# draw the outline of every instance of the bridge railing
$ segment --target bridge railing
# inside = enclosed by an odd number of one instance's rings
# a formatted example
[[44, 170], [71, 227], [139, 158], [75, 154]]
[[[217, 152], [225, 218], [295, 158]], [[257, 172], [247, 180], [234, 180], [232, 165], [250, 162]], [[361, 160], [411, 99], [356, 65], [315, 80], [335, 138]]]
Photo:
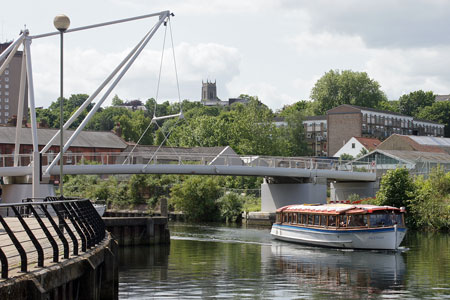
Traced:
[[[374, 167], [370, 163], [366, 163], [329, 159], [309, 157], [281, 157], [267, 156], [224, 154], [210, 154], [198, 153], [180, 154], [175, 152], [147, 153], [139, 152], [135, 153], [121, 152], [72, 153], [68, 152], [63, 157], [64, 165], [79, 165], [96, 163], [102, 165], [133, 164], [148, 164], [152, 165], [159, 164], [197, 164], [206, 165], [229, 166], [263, 167], [284, 168], [320, 169], [327, 170], [363, 172], [368, 172], [373, 171]], [[13, 166], [13, 155], [0, 155], [0, 167], [8, 167]], [[31, 160], [31, 154], [21, 154], [19, 157], [19, 166], [28, 166]], [[54, 158], [56, 153], [47, 153], [42, 156], [42, 165], [48, 165]]]
[[105, 227], [103, 221], [91, 203], [88, 199], [63, 199], [52, 197], [48, 197], [44, 199], [27, 199], [24, 203], [0, 204], [0, 250], [1, 278], [5, 279], [20, 272], [27, 272], [33, 267], [43, 267], [47, 264], [56, 263], [62, 258], [67, 260], [71, 256], [77, 256], [80, 252], [84, 252], [98, 244], [105, 238]]

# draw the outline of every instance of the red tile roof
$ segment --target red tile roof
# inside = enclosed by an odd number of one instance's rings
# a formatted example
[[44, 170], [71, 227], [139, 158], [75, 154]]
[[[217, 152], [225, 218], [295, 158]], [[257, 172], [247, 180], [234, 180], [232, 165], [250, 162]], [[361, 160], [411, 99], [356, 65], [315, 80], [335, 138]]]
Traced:
[[367, 150], [372, 151], [376, 149], [381, 142], [381, 141], [375, 138], [357, 137], [355, 137]]

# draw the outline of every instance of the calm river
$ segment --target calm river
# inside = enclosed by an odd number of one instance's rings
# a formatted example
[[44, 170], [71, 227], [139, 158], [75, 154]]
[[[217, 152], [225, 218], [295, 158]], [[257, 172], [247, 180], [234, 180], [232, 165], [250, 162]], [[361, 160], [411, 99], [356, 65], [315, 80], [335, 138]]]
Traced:
[[172, 238], [170, 246], [124, 248], [120, 250], [119, 291], [119, 299], [194, 299], [205, 298], [220, 299], [224, 298], [279, 299], [450, 299], [450, 234], [429, 234], [409, 232], [403, 245], [409, 249], [397, 253], [374, 251], [357, 251], [326, 249], [299, 245], [273, 240], [267, 227], [258, 228], [241, 226], [205, 225], [178, 223], [169, 225]]

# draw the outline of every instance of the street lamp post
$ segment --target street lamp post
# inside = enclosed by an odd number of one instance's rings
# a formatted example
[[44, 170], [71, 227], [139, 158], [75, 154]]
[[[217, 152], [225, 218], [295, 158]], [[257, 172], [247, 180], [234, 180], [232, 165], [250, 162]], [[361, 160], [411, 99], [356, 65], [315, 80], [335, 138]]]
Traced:
[[66, 15], [62, 14], [58, 15], [54, 18], [54, 25], [56, 29], [60, 32], [60, 179], [59, 177], [60, 195], [63, 199], [63, 149], [64, 145], [63, 138], [63, 123], [64, 125], [63, 116], [63, 35], [65, 31], [69, 28], [70, 24], [70, 19]]

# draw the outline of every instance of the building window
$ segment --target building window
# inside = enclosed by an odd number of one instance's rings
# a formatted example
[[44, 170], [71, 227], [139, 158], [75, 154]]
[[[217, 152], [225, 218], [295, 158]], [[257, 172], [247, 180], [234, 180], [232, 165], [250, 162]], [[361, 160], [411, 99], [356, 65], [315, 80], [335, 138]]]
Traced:
[[5, 82], [9, 82], [9, 77], [5, 77]]
[[[9, 89], [9, 84], [5, 84], [5, 89]], [[0, 85], [0, 87], [1, 87], [1, 86]]]
[[4, 72], [5, 75], [8, 75], [9, 74], [9, 70], [7, 68]]
[[7, 91], [5, 91], [5, 96], [9, 96], [9, 92]]
[[9, 112], [6, 112], [4, 113], [6, 118], [7, 117], [9, 116]]
[[355, 143], [352, 143], [352, 149], [355, 149]]
[[9, 97], [5, 98], [5, 102], [8, 103], [9, 102], [9, 98], [7, 98]]
[[9, 105], [5, 105], [5, 109], [9, 109]]

